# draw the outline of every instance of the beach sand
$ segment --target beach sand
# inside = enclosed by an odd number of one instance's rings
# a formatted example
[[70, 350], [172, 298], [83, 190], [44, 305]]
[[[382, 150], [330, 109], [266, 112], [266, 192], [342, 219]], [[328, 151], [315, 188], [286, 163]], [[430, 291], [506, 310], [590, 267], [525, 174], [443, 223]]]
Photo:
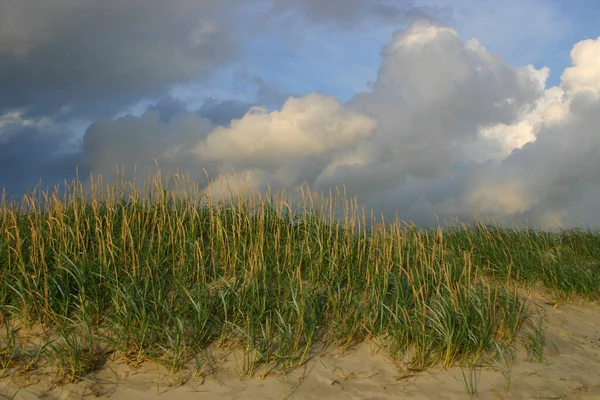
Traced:
[[108, 398], [116, 400], [175, 399], [337, 399], [461, 399], [470, 398], [466, 391], [465, 376], [472, 377], [476, 391], [474, 398], [487, 399], [600, 399], [600, 304], [573, 301], [569, 304], [556, 303], [547, 296], [532, 294], [529, 303], [538, 305], [544, 319], [546, 342], [543, 362], [529, 361], [525, 349], [520, 345], [511, 372], [511, 386], [506, 392], [506, 380], [499, 368], [481, 367], [471, 371], [457, 367], [446, 369], [439, 367], [416, 373], [402, 372], [374, 343], [362, 343], [343, 353], [335, 349], [316, 355], [303, 366], [283, 376], [275, 374], [247, 378], [242, 375], [235, 352], [216, 355], [200, 376], [193, 376], [191, 372], [174, 374], [152, 362], [147, 362], [136, 369], [115, 361], [110, 361], [91, 376], [77, 383], [55, 387], [52, 373], [35, 370], [27, 376], [21, 375], [0, 379], [0, 398], [29, 399], [55, 399]]

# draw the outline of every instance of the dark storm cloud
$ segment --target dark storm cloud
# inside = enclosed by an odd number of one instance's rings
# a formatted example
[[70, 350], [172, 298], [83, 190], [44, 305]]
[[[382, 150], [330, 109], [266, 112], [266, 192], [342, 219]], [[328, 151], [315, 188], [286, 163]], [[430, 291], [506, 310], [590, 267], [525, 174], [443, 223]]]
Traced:
[[67, 105], [77, 107], [86, 102], [109, 101], [116, 106], [155, 92], [167, 85], [183, 81], [209, 72], [215, 67], [236, 57], [235, 31], [231, 28], [229, 11], [240, 2], [236, 0], [169, 0], [126, 1], [118, 0], [59, 0], [40, 2], [36, 0], [0, 1], [0, 111], [30, 106], [30, 113], [51, 114]]
[[240, 119], [245, 115], [252, 106], [252, 104], [238, 100], [233, 99], [221, 101], [219, 101], [213, 98], [208, 98], [197, 112], [198, 115], [209, 120], [213, 123], [211, 124], [224, 126], [229, 124], [234, 119]]
[[76, 151], [67, 153], [63, 150], [71, 138], [67, 135], [53, 130], [48, 130], [41, 128], [16, 125], [2, 126], [0, 141], [0, 188], [5, 188], [8, 196], [20, 196], [41, 182], [43, 188], [50, 187], [62, 183], [65, 179], [69, 181], [74, 177], [78, 166], [80, 176], [87, 176], [87, 171], [83, 165], [82, 153]]

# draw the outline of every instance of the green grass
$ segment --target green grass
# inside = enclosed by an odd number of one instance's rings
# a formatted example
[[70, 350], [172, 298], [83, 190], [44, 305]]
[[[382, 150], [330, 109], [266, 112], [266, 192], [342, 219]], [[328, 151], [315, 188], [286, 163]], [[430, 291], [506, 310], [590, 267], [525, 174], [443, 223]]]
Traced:
[[525, 345], [529, 359], [537, 362], [542, 363], [546, 344], [545, 333], [543, 329], [543, 317], [539, 314], [534, 318], [530, 318], [528, 327], [525, 333]]
[[205, 370], [200, 357], [211, 345], [234, 346], [243, 350], [246, 374], [279, 369], [286, 371], [304, 364], [317, 346], [332, 345], [344, 348], [369, 339], [381, 344], [396, 362], [417, 370], [436, 364], [452, 366], [514, 345], [524, 324], [530, 324], [528, 306], [518, 293], [517, 286], [542, 284], [564, 297], [579, 295], [591, 299], [600, 294], [600, 233], [588, 230], [571, 230], [554, 233], [523, 229], [509, 229], [482, 223], [424, 230], [398, 220], [384, 223], [339, 193], [327, 196], [304, 192], [288, 203], [284, 194], [231, 194], [223, 201], [201, 191], [190, 179], [177, 174], [164, 178], [159, 173], [139, 192], [131, 182], [102, 183], [98, 178], [85, 185], [75, 180], [62, 191], [27, 194], [19, 203], [3, 197], [0, 209], [0, 310], [7, 335], [0, 342], [0, 367], [5, 371], [19, 371], [19, 357], [14, 356], [22, 344], [11, 331], [12, 322], [28, 325], [41, 324], [47, 333], [45, 342], [40, 343], [46, 361], [57, 368], [58, 382], [74, 381], [89, 374], [110, 355], [136, 366], [146, 360], [156, 360], [175, 372], [186, 368]]
[[512, 378], [512, 367], [516, 358], [516, 353], [514, 349], [510, 346], [502, 345], [497, 343], [495, 344], [496, 350], [495, 365], [501, 372], [505, 380], [505, 392], [508, 393], [509, 392]]
[[477, 364], [479, 360], [476, 358], [465, 363], [466, 365], [465, 367], [461, 367], [461, 372], [463, 380], [465, 392], [468, 398], [471, 399], [476, 398], [478, 394], [478, 387], [480, 375], [480, 368]]

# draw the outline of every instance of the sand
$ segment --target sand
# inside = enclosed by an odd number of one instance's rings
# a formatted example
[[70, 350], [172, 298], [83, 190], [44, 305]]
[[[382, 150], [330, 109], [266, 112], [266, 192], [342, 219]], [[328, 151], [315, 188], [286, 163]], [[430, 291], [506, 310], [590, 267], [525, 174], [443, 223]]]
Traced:
[[[286, 377], [269, 375], [263, 379], [259, 377], [247, 378], [240, 375], [235, 353], [217, 356], [210, 365], [215, 368], [200, 376], [181, 374], [170, 375], [164, 368], [149, 362], [135, 369], [121, 363], [110, 362], [87, 379], [77, 383], [54, 388], [52, 374], [37, 372], [24, 376], [14, 376], [0, 380], [0, 398], [29, 399], [55, 399], [108, 398], [116, 400], [175, 399], [334, 399], [461, 399], [470, 398], [466, 391], [463, 371], [467, 376], [470, 372], [457, 367], [446, 369], [439, 367], [415, 374], [402, 373], [373, 343], [363, 343], [342, 354], [334, 349], [314, 357], [302, 367], [289, 373]], [[506, 380], [501, 371], [487, 367], [475, 368], [473, 375], [477, 393], [473, 398], [488, 399], [600, 399], [600, 304], [573, 301], [569, 304], [557, 304], [546, 297], [539, 294], [531, 296], [530, 301], [538, 305], [545, 318], [546, 345], [543, 362], [528, 361], [526, 351], [520, 349], [512, 368], [510, 389], [506, 392]]]

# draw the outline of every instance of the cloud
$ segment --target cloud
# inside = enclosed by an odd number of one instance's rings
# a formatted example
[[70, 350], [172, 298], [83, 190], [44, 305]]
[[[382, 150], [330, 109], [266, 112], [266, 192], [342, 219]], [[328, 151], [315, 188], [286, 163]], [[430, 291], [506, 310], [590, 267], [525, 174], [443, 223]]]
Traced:
[[236, 33], [231, 27], [230, 9], [238, 5], [239, 0], [174, 0], [166, 2], [161, 0], [131, 1], [111, 0], [57, 0], [40, 2], [36, 0], [0, 1], [0, 112], [13, 109], [26, 108], [29, 113], [51, 114], [66, 106], [72, 107], [72, 113], [92, 112], [98, 105], [115, 107], [154, 93], [168, 85], [188, 80], [208, 73], [216, 67], [234, 59], [237, 53]]
[[[513, 152], [500, 163], [488, 165], [472, 174], [470, 184], [464, 198], [469, 207], [500, 217], [527, 215], [537, 223], [572, 226], [578, 222], [572, 214], [572, 207], [582, 200], [588, 190], [593, 190], [600, 185], [600, 146], [597, 140], [600, 106], [597, 100], [583, 99], [578, 94], [569, 109], [570, 116], [568, 120], [561, 124], [543, 123], [536, 140]], [[586, 221], [597, 225], [599, 221], [597, 216], [589, 214]]]
[[194, 150], [201, 162], [218, 163], [223, 170], [232, 169], [254, 169], [266, 171], [276, 175], [280, 184], [289, 185], [299, 183], [298, 178], [307, 179], [300, 173], [312, 164], [316, 165], [334, 156], [337, 152], [349, 149], [373, 134], [376, 126], [375, 121], [359, 113], [348, 111], [333, 97], [313, 93], [303, 98], [289, 98], [280, 110], [271, 112], [259, 107], [252, 108], [242, 119], [231, 121], [231, 127], [216, 128]]
[[478, 135], [482, 128], [499, 123], [513, 123], [521, 110], [534, 102], [541, 92], [540, 84], [535, 80], [532, 68], [512, 68], [496, 56], [489, 53], [476, 40], [463, 44], [454, 30], [426, 22], [415, 23], [410, 29], [395, 32], [391, 42], [383, 48], [381, 69], [371, 91], [357, 94], [349, 104], [351, 108], [373, 117], [379, 124], [373, 139], [361, 144], [349, 162], [340, 162], [318, 181], [322, 185], [330, 185], [339, 180], [337, 170], [344, 176], [353, 175], [352, 181], [362, 188], [361, 192], [372, 193], [380, 188], [393, 188], [412, 179], [437, 179], [445, 175], [454, 165], [470, 161], [471, 153], [467, 148], [478, 142], [487, 143]]
[[[83, 158], [87, 169], [110, 180], [116, 176], [116, 166], [124, 166], [127, 174], [137, 167], [137, 177], [144, 179], [156, 170], [155, 159], [163, 171], [174, 171], [178, 168], [201, 182], [207, 183], [205, 173], [214, 178], [221, 172], [230, 173], [239, 168], [239, 177], [231, 176], [229, 182], [240, 187], [244, 185], [261, 189], [270, 184], [280, 188], [313, 181], [337, 154], [348, 150], [374, 133], [376, 123], [370, 118], [348, 110], [333, 97], [313, 93], [303, 98], [291, 98], [277, 111], [270, 112], [263, 108], [253, 107], [240, 118], [225, 125], [214, 125], [208, 119], [200, 117], [198, 111], [179, 110], [167, 119], [161, 117], [160, 105], [151, 107], [141, 116], [123, 116], [113, 121], [109, 120], [99, 121], [91, 125], [86, 131], [83, 142]], [[216, 108], [228, 109], [226, 103], [216, 103]]]
[[417, 6], [418, 1], [410, 0], [399, 0], [392, 2], [384, 0], [331, 0], [327, 1], [313, 0], [274, 0], [268, 16], [285, 16], [299, 19], [319, 24], [327, 24], [332, 23], [343, 28], [353, 28], [370, 18], [374, 17], [379, 20], [397, 23], [418, 17], [422, 18], [426, 16], [426, 9], [424, 5]]
[[138, 117], [132, 116], [121, 117], [113, 121], [107, 120], [95, 122], [86, 130], [83, 142], [83, 155], [86, 167], [94, 174], [100, 174], [109, 180], [116, 175], [116, 166], [124, 167], [126, 176], [131, 177], [135, 166], [137, 173], [136, 177], [145, 180], [148, 176], [156, 171], [156, 161], [163, 170], [174, 172], [179, 168], [185, 172], [189, 172], [194, 176], [199, 178], [204, 174], [194, 158], [187, 150], [192, 147], [214, 128], [208, 120], [201, 117], [192, 112], [183, 112], [176, 115], [166, 122], [161, 122], [159, 113], [151, 110]]
[[[599, 39], [578, 42], [571, 53], [572, 66], [563, 72], [560, 85], [546, 88], [550, 69], [527, 66], [515, 68], [474, 39], [463, 41], [455, 30], [424, 20], [396, 32], [381, 51], [381, 63], [376, 80], [368, 91], [355, 94], [346, 104], [333, 97], [316, 93], [291, 97], [274, 110], [235, 100], [208, 99], [194, 111], [175, 99], [162, 98], [141, 115], [99, 120], [87, 129], [80, 154], [44, 156], [41, 150], [47, 148], [56, 153], [67, 138], [45, 133], [57, 131], [53, 122], [12, 113], [0, 118], [0, 142], [11, 143], [10, 151], [21, 151], [35, 159], [34, 172], [46, 168], [64, 174], [67, 166], [78, 160], [90, 172], [111, 176], [119, 164], [130, 170], [137, 164], [139, 178], [155, 171], [154, 159], [165, 170], [189, 172], [208, 191], [221, 195], [225, 190], [219, 181], [208, 186], [204, 171], [214, 178], [223, 170], [234, 190], [243, 190], [302, 186], [318, 192], [345, 185], [348, 194], [390, 218], [396, 215], [423, 225], [450, 218], [471, 219], [477, 213], [503, 222], [528, 220], [533, 226], [572, 225], [579, 221], [599, 226], [597, 203], [600, 198], [600, 143], [597, 138], [600, 121]], [[17, 124], [26, 137], [12, 133]], [[28, 140], [36, 145], [23, 151]]]
[[250, 79], [257, 88], [256, 99], [257, 103], [262, 105], [279, 107], [290, 97], [298, 97], [295, 93], [288, 92], [282, 88], [282, 84], [277, 80], [272, 80], [268, 81], [255, 74], [250, 77]]
[[[43, 189], [62, 183], [66, 178], [67, 182], [76, 175], [77, 166], [82, 164], [81, 154], [77, 150], [76, 140], [67, 126], [54, 124], [46, 119], [25, 119], [18, 113], [0, 116], [0, 188], [5, 188], [8, 196], [19, 196], [39, 184], [41, 179]], [[79, 171], [81, 176], [85, 176], [88, 171], [81, 167]]]
[[253, 105], [249, 103], [236, 99], [219, 100], [213, 97], [206, 98], [198, 108], [191, 107], [184, 101], [178, 98], [167, 95], [153, 101], [149, 101], [150, 105], [142, 106], [145, 112], [133, 113], [137, 115], [147, 112], [157, 113], [158, 122], [169, 123], [175, 116], [193, 111], [199, 116], [208, 120], [215, 125], [228, 126], [231, 120], [242, 118]]
[[[268, 112], [264, 109], [255, 109], [240, 120], [232, 122], [231, 128], [214, 130], [194, 151], [202, 162], [218, 162], [224, 169], [233, 168], [245, 179], [243, 184], [282, 186], [305, 183], [317, 191], [344, 185], [351, 195], [387, 214], [394, 214], [399, 207], [402, 216], [417, 221], [429, 221], [435, 212], [472, 217], [477, 208], [464, 208], [460, 202], [468, 186], [471, 169], [483, 162], [504, 157], [515, 147], [533, 139], [528, 132], [513, 134], [513, 143], [505, 143], [504, 138], [483, 134], [494, 127], [519, 125], [521, 119], [541, 112], [544, 84], [549, 71], [531, 67], [513, 68], [496, 55], [490, 54], [476, 39], [463, 44], [454, 30], [426, 22], [418, 22], [407, 29], [396, 32], [391, 42], [383, 48], [381, 68], [370, 92], [358, 93], [347, 105], [339, 105], [334, 99], [312, 94], [304, 98], [292, 98], [278, 111]], [[345, 118], [352, 123], [338, 123], [341, 115], [353, 116]], [[322, 128], [328, 126], [335, 128], [326, 134]], [[354, 131], [339, 128], [343, 126], [354, 127]]]
[[[492, 214], [504, 216], [529, 215], [543, 225], [564, 225], [571, 226], [577, 223], [589, 223], [597, 226], [600, 222], [596, 211], [588, 206], [593, 195], [597, 204], [600, 185], [600, 143], [598, 139], [598, 127], [600, 123], [600, 83], [598, 72], [599, 65], [597, 56], [600, 52], [600, 39], [578, 42], [571, 53], [573, 66], [564, 71], [560, 87], [549, 88], [545, 93], [563, 94], [542, 108], [542, 117], [535, 126], [535, 140], [512, 152], [499, 163], [490, 164], [472, 174], [470, 186], [463, 197], [471, 208], [484, 210]], [[587, 212], [582, 207], [587, 202]]]
[[253, 105], [246, 102], [234, 99], [219, 101], [214, 98], [208, 98], [197, 111], [198, 115], [209, 120], [215, 125], [228, 126], [232, 120], [239, 119], [243, 117], [250, 109]]
[[596, 94], [600, 91], [600, 42], [597, 38], [596, 40], [589, 39], [577, 43], [573, 48], [571, 52], [571, 58], [573, 66], [566, 69], [561, 77], [562, 82], [561, 87], [570, 92], [578, 92], [586, 90]]
[[[544, 88], [550, 71], [529, 66], [514, 68], [473, 40], [463, 43], [454, 30], [429, 23], [416, 23], [409, 29], [397, 32], [390, 43], [383, 48], [381, 69], [371, 91], [357, 94], [342, 110], [376, 122], [373, 133], [351, 136], [351, 146], [310, 146], [298, 139], [298, 130], [279, 136], [271, 132], [286, 132], [310, 107], [295, 107], [293, 113], [286, 108], [270, 113], [260, 110], [233, 124], [230, 129], [212, 131], [195, 151], [204, 160], [218, 159], [221, 165], [234, 166], [239, 175], [232, 180], [237, 187], [303, 184], [320, 191], [343, 185], [367, 205], [388, 216], [396, 215], [423, 224], [435, 223], [436, 217], [470, 219], [477, 213], [505, 222], [526, 220], [536, 226], [574, 225], [583, 215], [593, 222], [592, 196], [600, 192], [600, 144], [597, 140], [597, 128], [600, 124], [596, 56], [600, 40], [580, 42], [572, 51], [573, 67], [566, 70], [560, 87]], [[323, 112], [318, 125], [323, 127], [331, 116]], [[328, 135], [332, 143], [340, 143], [341, 135]], [[308, 97], [293, 101], [310, 103], [317, 99]], [[311, 165], [310, 170], [297, 167]]]

